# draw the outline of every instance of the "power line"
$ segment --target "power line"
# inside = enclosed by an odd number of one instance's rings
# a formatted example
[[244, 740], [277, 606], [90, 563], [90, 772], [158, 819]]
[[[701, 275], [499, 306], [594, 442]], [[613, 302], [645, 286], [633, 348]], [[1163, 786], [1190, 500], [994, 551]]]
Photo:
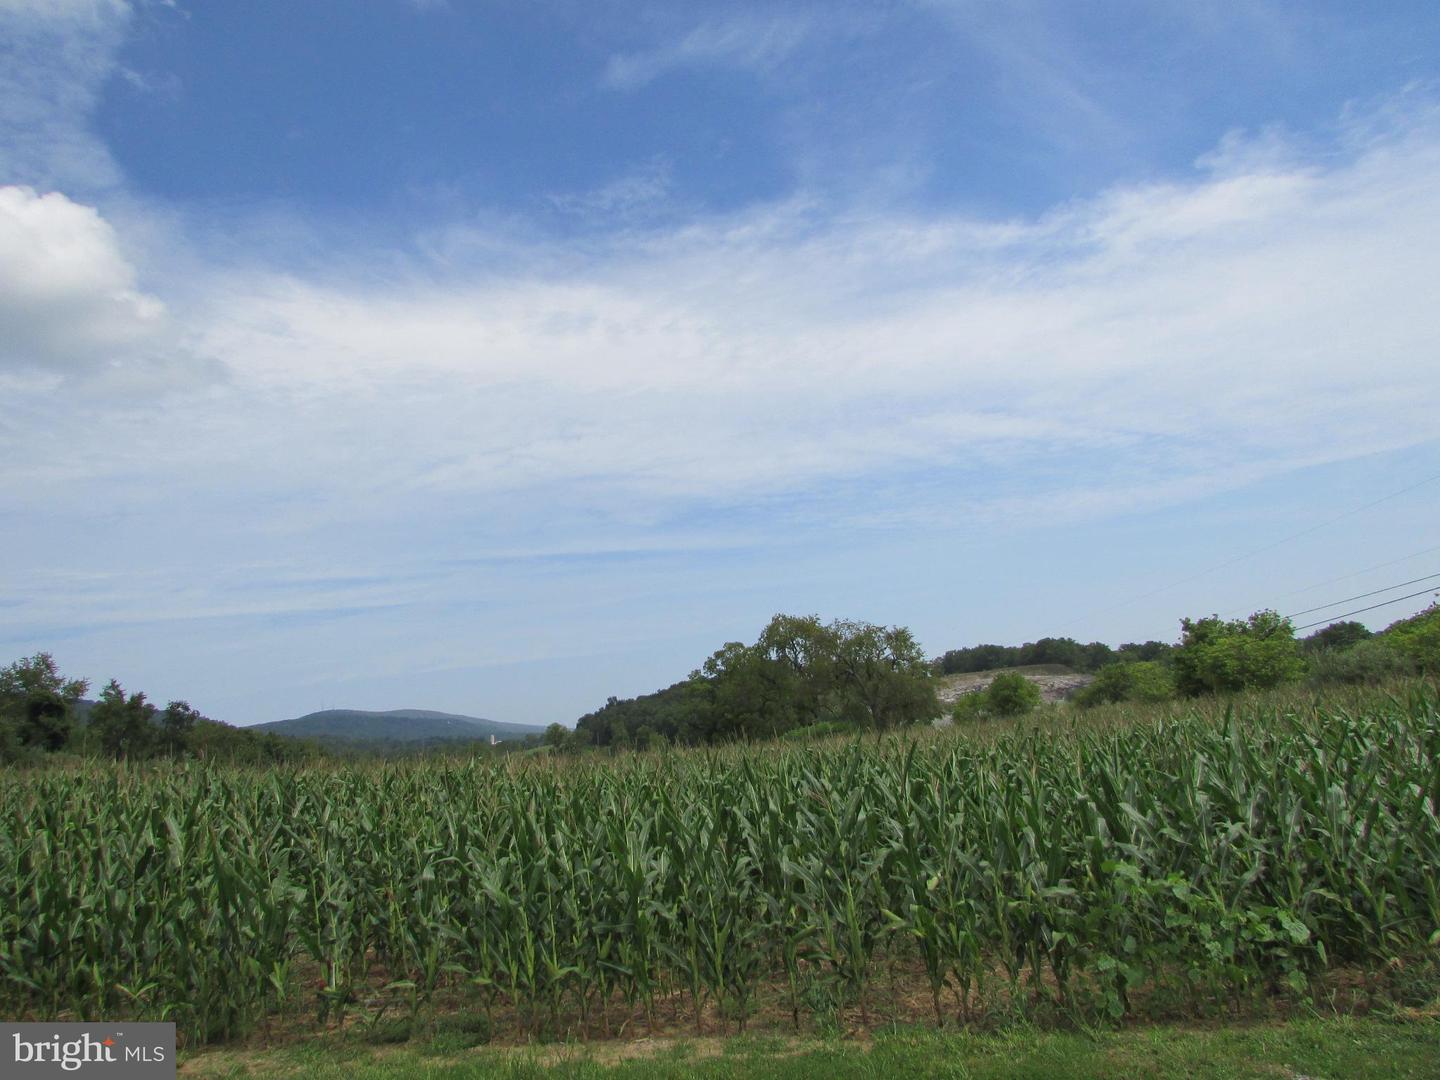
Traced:
[[1283, 594], [1279, 599], [1300, 594], [1330, 584], [1345, 580], [1416, 558], [1420, 556], [1440, 551], [1440, 546], [1435, 546], [1359, 570], [1355, 572], [1333, 578]]
[[1402, 489], [1395, 491], [1268, 544], [1152, 590], [1086, 616], [1061, 625], [1058, 629], [1063, 629], [1099, 615], [1107, 614], [1156, 595], [1182, 584], [1186, 584], [1279, 547], [1395, 498], [1408, 493], [1440, 479], [1440, 474], [1435, 474]]
[[[1435, 546], [1353, 572], [1319, 582], [1280, 595], [1274, 598], [1280, 600], [1300, 595], [1328, 585], [1343, 581], [1414, 559], [1424, 555], [1440, 552], [1440, 546]], [[1226, 614], [1227, 618], [1242, 615], [1245, 611], [1235, 609]]]
[[1433, 589], [1426, 589], [1374, 605], [1298, 627], [1293, 628], [1294, 632], [1332, 623], [1359, 614], [1385, 607], [1395, 603], [1421, 596], [1434, 591]]
[[1398, 588], [1439, 577], [1440, 573], [1436, 573], [1391, 586], [1375, 590], [1300, 611], [1285, 617], [1292, 619], [1299, 616], [1383, 593]]

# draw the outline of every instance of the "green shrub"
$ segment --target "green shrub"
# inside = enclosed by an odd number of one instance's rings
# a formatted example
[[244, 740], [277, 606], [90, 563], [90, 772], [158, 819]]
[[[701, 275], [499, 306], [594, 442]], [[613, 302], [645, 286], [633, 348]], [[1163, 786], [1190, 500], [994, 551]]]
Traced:
[[951, 710], [951, 716], [955, 723], [960, 724], [982, 719], [987, 715], [986, 704], [986, 695], [984, 691], [966, 693], [955, 701]]
[[1083, 708], [1092, 708], [1104, 704], [1117, 703], [1128, 699], [1131, 689], [1131, 677], [1128, 669], [1131, 665], [1116, 663], [1101, 669], [1096, 675], [1095, 679], [1076, 693], [1073, 699], [1076, 704]]
[[1301, 646], [1307, 652], [1348, 649], [1372, 636], [1371, 631], [1361, 623], [1354, 621], [1341, 621], [1322, 628], [1302, 639]]
[[985, 692], [985, 709], [996, 716], [1013, 716], [1025, 714], [1034, 709], [1041, 701], [1041, 692], [1034, 683], [1017, 673], [1002, 673], [994, 678]]
[[1413, 674], [1416, 665], [1410, 658], [1393, 647], [1384, 639], [1375, 638], [1362, 641], [1346, 649], [1323, 649], [1309, 657], [1309, 681], [1318, 686], [1342, 684], [1355, 685], [1378, 685], [1391, 679]]
[[1419, 670], [1431, 673], [1440, 672], [1440, 603], [1434, 603], [1417, 615], [1393, 624], [1380, 635], [1386, 644], [1405, 657]]
[[1172, 699], [1175, 695], [1175, 684], [1173, 675], [1169, 669], [1161, 663], [1150, 661], [1129, 665], [1132, 669], [1134, 681], [1134, 700], [1151, 703], [1156, 703]]
[[22, 744], [17, 726], [0, 714], [0, 766], [18, 763], [38, 758], [38, 749]]
[[1125, 701], [1161, 702], [1174, 697], [1175, 687], [1173, 677], [1165, 666], [1155, 661], [1142, 661], [1133, 663], [1118, 663], [1100, 669], [1094, 681], [1075, 694], [1075, 702], [1083, 708]]
[[855, 725], [841, 721], [824, 721], [789, 730], [779, 737], [784, 740], [800, 742], [818, 739], [833, 735], [851, 733], [856, 730]]

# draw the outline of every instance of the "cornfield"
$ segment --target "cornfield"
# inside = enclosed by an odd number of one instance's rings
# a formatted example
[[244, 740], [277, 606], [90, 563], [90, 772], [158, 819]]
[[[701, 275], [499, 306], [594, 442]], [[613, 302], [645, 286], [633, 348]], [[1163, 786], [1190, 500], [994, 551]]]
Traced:
[[990, 1001], [1045, 1002], [1086, 1015], [1125, 1017], [1141, 994], [1214, 1005], [1256, 994], [1297, 993], [1337, 965], [1369, 970], [1432, 951], [1440, 921], [1440, 698], [1421, 688], [1368, 706], [1173, 718], [1117, 730], [1014, 731], [989, 740], [948, 733], [809, 747], [766, 747], [564, 763], [428, 762], [255, 770], [201, 763], [162, 768], [79, 768], [0, 776], [0, 1014], [14, 1017], [171, 1019], [195, 1041], [229, 1038], [288, 1011], [331, 1020], [382, 992], [420, 1008], [440, 994], [510, 1017], [525, 1030], [609, 1031], [613, 1017], [654, 1017], [658, 1004], [742, 1027], [763, 994], [800, 1020], [818, 987], [867, 1014], [897, 968], [923, 979], [936, 1022], [962, 1021]]

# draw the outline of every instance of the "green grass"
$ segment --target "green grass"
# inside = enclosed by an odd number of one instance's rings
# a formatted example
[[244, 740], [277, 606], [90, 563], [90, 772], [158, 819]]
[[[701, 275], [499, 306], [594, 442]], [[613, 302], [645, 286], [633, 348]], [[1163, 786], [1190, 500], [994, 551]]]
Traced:
[[1281, 1025], [1204, 1029], [1157, 1027], [1091, 1034], [1012, 1029], [1000, 1034], [941, 1033], [926, 1028], [905, 1028], [877, 1035], [867, 1042], [739, 1036], [726, 1040], [681, 1040], [627, 1045], [623, 1059], [614, 1044], [544, 1046], [507, 1050], [491, 1048], [436, 1055], [427, 1044], [381, 1049], [338, 1038], [318, 1039], [299, 1046], [239, 1055], [224, 1052], [186, 1056], [180, 1064], [182, 1077], [300, 1076], [346, 1080], [411, 1077], [458, 1078], [478, 1077], [675, 1078], [780, 1078], [818, 1076], [831, 1080], [902, 1077], [1009, 1078], [1048, 1080], [1125, 1077], [1178, 1078], [1432, 1078], [1440, 1074], [1440, 1021], [1427, 1017], [1401, 1020], [1361, 1019], [1300, 1020]]

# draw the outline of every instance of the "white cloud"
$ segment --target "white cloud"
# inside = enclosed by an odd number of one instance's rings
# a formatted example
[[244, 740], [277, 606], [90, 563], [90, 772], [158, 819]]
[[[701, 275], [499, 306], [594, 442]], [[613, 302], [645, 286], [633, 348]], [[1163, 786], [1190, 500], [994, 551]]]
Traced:
[[[1428, 285], [1440, 274], [1440, 197], [1427, 182], [1440, 165], [1440, 124], [1419, 109], [1408, 128], [1338, 161], [1201, 172], [1191, 183], [1123, 188], [1028, 222], [836, 211], [804, 200], [666, 231], [624, 235], [580, 256], [531, 246], [510, 261], [529, 270], [465, 279], [455, 255], [442, 277], [417, 268], [403, 284], [258, 273], [213, 275], [173, 312], [197, 351], [225, 361], [231, 378], [167, 418], [165, 434], [126, 435], [125, 419], [87, 418], [85, 430], [62, 430], [43, 463], [56, 488], [120, 475], [157, 477], [146, 490], [202, 492], [217, 484], [262, 525], [298, 536], [399, 512], [429, 521], [443, 507], [481, 507], [522, 534], [574, 514], [624, 530], [649, 527], [691, 507], [750, 505], [802, 494], [815, 518], [876, 515], [938, 517], [1021, 515], [1030, 495], [1083, 516], [1178, 499], [1290, 469], [1429, 439], [1440, 394], [1432, 372], [1440, 326]], [[147, 306], [111, 250], [82, 289], [51, 288], [53, 326], [83, 327], [76, 304], [97, 304], [94, 325], [144, 329]], [[1055, 490], [1085, 489], [1062, 505]], [[871, 506], [849, 506], [857, 486]], [[933, 479], [917, 496], [913, 476]]]
[[[258, 272], [199, 275], [171, 314], [196, 352], [223, 360], [231, 376], [171, 418], [166, 437], [122, 439], [119, 425], [93, 418], [44, 464], [57, 483], [161, 470], [152, 490], [198, 490], [218, 482], [238, 499], [285, 500], [287, 526], [301, 532], [403, 506], [421, 517], [441, 506], [483, 505], [532, 525], [561, 510], [639, 526], [695, 506], [731, 506], [804, 493], [821, 517], [837, 513], [856, 484], [913, 501], [912, 476], [936, 479], [912, 514], [1016, 513], [1025, 493], [1082, 487], [1074, 513], [1184, 497], [1204, 477], [1235, 482], [1431, 438], [1440, 391], [1432, 372], [1440, 319], [1429, 293], [1440, 272], [1440, 124], [1431, 105], [1412, 99], [1407, 120], [1312, 156], [1299, 151], [1250, 155], [1237, 135], [1187, 183], [1129, 186], [1032, 220], [992, 221], [835, 208], [804, 199], [719, 219], [590, 242], [582, 252], [509, 238], [513, 259], [485, 248], [486, 273], [465, 278], [462, 241], [448, 247], [444, 274], [417, 264], [403, 282]], [[5, 281], [51, 284], [12, 309], [31, 318], [33, 351], [75, 365], [107, 335], [142, 334], [160, 318], [93, 211], [21, 192], [3, 203], [63, 224], [92, 251], [81, 275], [61, 261], [43, 273], [10, 262]], [[165, 456], [177, 439], [188, 448], [183, 463]]]
[[1065, 31], [1066, 14], [1063, 5], [1057, 9], [1034, 3], [977, 4], [964, 0], [917, 0], [918, 6], [938, 12], [990, 70], [1000, 91], [995, 100], [1022, 117], [1026, 129], [1045, 133], [1054, 144], [1070, 147], [1105, 145], [1113, 149], [1125, 146], [1132, 139], [1125, 123], [1107, 106], [1100, 88], [1115, 77], [1102, 66], [1086, 63], [1081, 45]]
[[672, 188], [672, 167], [669, 159], [658, 157], [590, 191], [552, 195], [550, 201], [557, 209], [582, 217], [593, 217], [612, 222], [619, 218], [652, 212], [665, 205]]
[[115, 58], [130, 21], [133, 8], [123, 0], [5, 0], [0, 5], [0, 165], [0, 181], [80, 192], [104, 189], [119, 183], [119, 170], [106, 148], [88, 127], [103, 84], [115, 68]]
[[126, 0], [0, 0], [0, 15], [20, 17], [37, 21], [58, 22], [62, 21], [83, 22], [108, 18], [117, 13], [128, 13], [130, 6]]
[[135, 270], [121, 250], [114, 230], [94, 208], [75, 203], [61, 193], [40, 194], [28, 187], [0, 187], [0, 321], [7, 329], [0, 347], [0, 370], [33, 369], [64, 373], [112, 364], [157, 345], [166, 326], [164, 305], [138, 288]]
[[774, 68], [786, 60], [812, 33], [814, 26], [810, 17], [794, 13], [777, 14], [743, 14], [701, 23], [677, 40], [647, 50], [611, 56], [603, 76], [604, 86], [618, 90], [632, 90], [640, 88], [672, 70], [695, 66], [721, 66], [763, 72]]
[[[1434, 440], [1440, 312], [1440, 114], [1420, 94], [1353, 118], [1328, 146], [1306, 147], [1273, 132], [1230, 135], [1187, 181], [1119, 187], [1030, 219], [985, 219], [836, 204], [812, 196], [683, 225], [547, 241], [474, 223], [425, 239], [444, 258], [373, 250], [335, 252], [325, 273], [263, 268], [265, 251], [215, 237], [183, 250], [174, 218], [142, 238], [73, 197], [0, 188], [0, 516], [15, 580], [0, 626], [16, 640], [107, 624], [106, 647], [155, 652], [128, 624], [149, 617], [174, 624], [171, 642], [220, 670], [250, 630], [267, 642], [235, 669], [274, 661], [293, 685], [363, 666], [555, 656], [611, 632], [611, 612], [628, 604], [652, 612], [633, 625], [668, 635], [688, 617], [673, 611], [685, 574], [665, 577], [668, 551], [705, 548], [704, 586], [689, 602], [750, 617], [749, 607], [806, 606], [817, 592], [787, 592], [812, 550], [831, 560], [818, 574], [867, 573], [834, 554], [876, 528], [896, 537], [953, 536], [965, 527], [1010, 537], [1016, 522], [1092, 521], [1182, 503], [1305, 467]], [[197, 354], [225, 363], [226, 379], [192, 380], [163, 397], [116, 391], [104, 376], [118, 357], [138, 367]], [[545, 563], [478, 567], [496, 555], [651, 550], [633, 574]], [[384, 611], [356, 633], [321, 634], [305, 621]], [[734, 572], [719, 547], [766, 554]], [[605, 632], [575, 610], [576, 596], [607, 614]]]

